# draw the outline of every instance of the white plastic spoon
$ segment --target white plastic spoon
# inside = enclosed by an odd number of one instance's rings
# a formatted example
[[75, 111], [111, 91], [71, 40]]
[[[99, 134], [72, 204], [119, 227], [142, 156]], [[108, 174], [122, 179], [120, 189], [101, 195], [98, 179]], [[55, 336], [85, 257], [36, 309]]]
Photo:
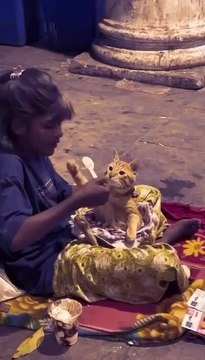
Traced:
[[86, 156], [82, 158], [82, 161], [84, 165], [89, 171], [93, 178], [97, 178], [98, 177], [94, 169], [94, 163], [92, 159]]

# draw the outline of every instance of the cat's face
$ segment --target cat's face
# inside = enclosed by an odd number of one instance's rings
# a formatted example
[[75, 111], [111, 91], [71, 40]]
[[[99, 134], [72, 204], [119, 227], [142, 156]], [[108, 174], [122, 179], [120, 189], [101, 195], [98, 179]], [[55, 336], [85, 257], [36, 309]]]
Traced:
[[120, 159], [117, 153], [115, 153], [113, 160], [108, 166], [105, 173], [106, 178], [108, 178], [111, 186], [114, 189], [118, 192], [123, 192], [128, 190], [132, 188], [134, 184], [136, 179], [138, 166], [138, 162], [134, 161], [130, 163], [120, 160]]

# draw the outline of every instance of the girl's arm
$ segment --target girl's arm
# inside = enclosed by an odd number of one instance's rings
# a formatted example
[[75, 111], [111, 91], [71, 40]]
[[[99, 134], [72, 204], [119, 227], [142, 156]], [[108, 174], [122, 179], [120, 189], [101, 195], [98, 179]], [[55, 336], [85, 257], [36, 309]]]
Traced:
[[0, 179], [0, 249], [7, 253], [19, 251], [43, 239], [59, 225], [63, 220], [68, 218], [70, 214], [80, 207], [93, 207], [103, 204], [107, 201], [109, 194], [109, 189], [107, 185], [102, 181], [94, 182], [85, 185], [75, 192], [68, 198], [48, 209], [38, 214], [33, 215], [33, 210], [30, 202], [27, 196], [23, 182], [19, 179], [15, 177]]
[[81, 188], [73, 194], [67, 199], [49, 209], [44, 211], [41, 213], [27, 218], [22, 225], [19, 230], [14, 237], [11, 244], [11, 251], [18, 251], [23, 249], [29, 246], [42, 239], [59, 225], [60, 222], [68, 217], [73, 213], [80, 207], [93, 207], [97, 206], [102, 205], [107, 201], [109, 194], [109, 188], [106, 184], [105, 186], [94, 182], [87, 184]]

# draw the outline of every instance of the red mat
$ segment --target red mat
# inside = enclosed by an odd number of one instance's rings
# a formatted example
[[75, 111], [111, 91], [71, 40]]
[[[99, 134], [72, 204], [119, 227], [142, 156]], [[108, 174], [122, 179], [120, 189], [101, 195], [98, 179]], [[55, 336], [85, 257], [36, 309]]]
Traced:
[[[142, 305], [132, 305], [108, 300], [104, 300], [91, 305], [83, 304], [83, 314], [81, 320], [81, 327], [100, 331], [113, 332], [121, 332], [131, 328], [136, 319], [136, 313], [151, 314], [156, 312], [156, 304]], [[198, 240], [193, 240], [190, 242], [182, 242], [176, 246], [177, 251], [184, 264], [188, 264], [191, 269], [191, 281], [201, 278], [205, 278], [205, 209], [178, 204], [173, 203], [171, 204], [163, 204], [162, 209], [169, 222], [172, 223], [183, 218], [196, 218], [201, 220], [202, 228], [197, 235]]]

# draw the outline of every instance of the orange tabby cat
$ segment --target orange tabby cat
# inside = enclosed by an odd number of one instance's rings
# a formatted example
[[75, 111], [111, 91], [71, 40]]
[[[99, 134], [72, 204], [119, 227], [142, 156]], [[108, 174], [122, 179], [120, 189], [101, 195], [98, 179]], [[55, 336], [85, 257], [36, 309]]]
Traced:
[[[126, 241], [133, 243], [136, 238], [136, 235], [142, 224], [142, 218], [139, 210], [137, 201], [135, 197], [133, 197], [135, 180], [136, 180], [138, 166], [138, 162], [134, 161], [130, 163], [121, 160], [116, 152], [113, 159], [113, 160], [108, 166], [106, 170], [105, 175], [109, 182], [111, 187], [109, 199], [105, 205], [97, 207], [94, 210], [96, 220], [113, 227], [113, 226], [117, 226], [125, 230], [126, 230]], [[85, 184], [88, 180], [81, 172], [77, 164], [71, 159], [67, 164], [68, 170], [76, 184], [78, 186]]]

